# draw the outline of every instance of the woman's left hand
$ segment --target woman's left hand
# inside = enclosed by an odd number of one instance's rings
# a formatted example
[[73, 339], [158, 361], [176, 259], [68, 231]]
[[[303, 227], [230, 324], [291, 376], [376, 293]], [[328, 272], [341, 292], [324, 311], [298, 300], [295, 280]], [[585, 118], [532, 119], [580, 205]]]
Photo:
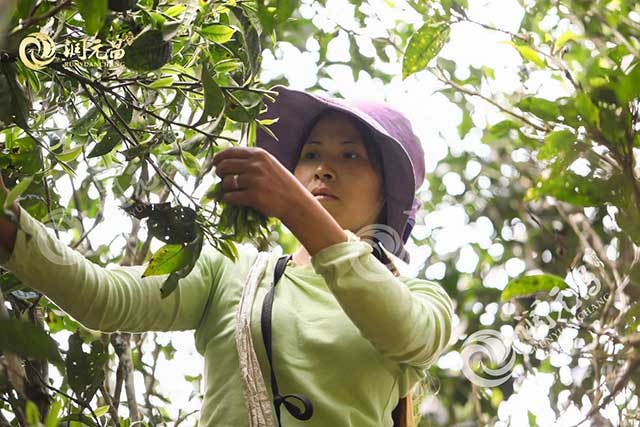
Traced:
[[[276, 159], [272, 154], [261, 148], [255, 147], [230, 147], [219, 152], [214, 157], [215, 174], [222, 178], [223, 201], [233, 204], [248, 206], [260, 211], [265, 215], [275, 217], [286, 223], [287, 214], [292, 214], [292, 207], [305, 205], [304, 199], [312, 196], [310, 192], [299, 182], [297, 178]], [[233, 179], [234, 174], [238, 175], [237, 182], [239, 187], [235, 189]]]

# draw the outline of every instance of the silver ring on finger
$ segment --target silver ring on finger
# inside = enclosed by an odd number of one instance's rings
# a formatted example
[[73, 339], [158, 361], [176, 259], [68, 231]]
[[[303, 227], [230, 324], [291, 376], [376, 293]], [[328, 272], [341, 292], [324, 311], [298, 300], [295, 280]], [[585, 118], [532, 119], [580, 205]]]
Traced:
[[235, 175], [232, 175], [233, 188], [236, 189], [240, 188], [239, 187], [238, 179], [239, 175], [237, 174], [233, 174]]

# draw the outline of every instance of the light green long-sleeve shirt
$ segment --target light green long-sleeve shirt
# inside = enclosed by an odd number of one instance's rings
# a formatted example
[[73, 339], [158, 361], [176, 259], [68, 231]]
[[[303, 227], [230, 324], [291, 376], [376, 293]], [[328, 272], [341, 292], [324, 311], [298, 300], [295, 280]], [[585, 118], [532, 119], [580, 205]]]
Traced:
[[[287, 427], [392, 427], [391, 413], [397, 403], [425, 374], [425, 369], [435, 362], [447, 345], [451, 332], [452, 303], [440, 284], [425, 280], [394, 275], [373, 255], [371, 246], [348, 231], [349, 240], [323, 249], [311, 258], [311, 266], [289, 265], [275, 291], [272, 318], [273, 361], [280, 393], [302, 393], [310, 399], [314, 408], [313, 417], [306, 421], [297, 420], [282, 406], [282, 424]], [[176, 291], [163, 300], [159, 290], [167, 275], [140, 278], [146, 266], [102, 268], [55, 238], [44, 225], [22, 208], [15, 247], [10, 255], [0, 249], [0, 265], [12, 272], [28, 286], [43, 293], [63, 310], [89, 329], [103, 331], [150, 331], [195, 330], [196, 349], [204, 356], [204, 398], [199, 420], [202, 427], [243, 427], [248, 425], [235, 340], [235, 314], [246, 278], [258, 252], [252, 245], [238, 245], [239, 259], [235, 264], [206, 243], [192, 272], [181, 281]], [[260, 327], [260, 316], [263, 299], [270, 288], [278, 255], [272, 252], [264, 277], [258, 287], [252, 309], [252, 338], [267, 390], [271, 393], [269, 367]]]

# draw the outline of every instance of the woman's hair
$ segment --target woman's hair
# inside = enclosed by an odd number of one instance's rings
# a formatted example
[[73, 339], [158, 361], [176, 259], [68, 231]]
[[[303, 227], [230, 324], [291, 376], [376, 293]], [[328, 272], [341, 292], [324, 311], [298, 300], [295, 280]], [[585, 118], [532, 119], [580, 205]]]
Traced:
[[[381, 182], [385, 183], [384, 176], [384, 169], [380, 149], [372, 134], [371, 130], [362, 122], [345, 113], [342, 113], [350, 117], [360, 132], [370, 162], [375, 171], [381, 176]], [[392, 412], [393, 427], [415, 427], [415, 421], [413, 415], [413, 404], [411, 391], [408, 395], [399, 399], [398, 403]], [[299, 142], [297, 153], [295, 158], [298, 162], [302, 150], [312, 130], [321, 118], [331, 113], [340, 112], [331, 108], [327, 108], [319, 113], [308, 125], [304, 131]], [[396, 275], [398, 274], [392, 261], [387, 258], [384, 252], [374, 244], [374, 255]], [[387, 224], [387, 199], [385, 194], [385, 200], [381, 211], [376, 221], [376, 224]]]

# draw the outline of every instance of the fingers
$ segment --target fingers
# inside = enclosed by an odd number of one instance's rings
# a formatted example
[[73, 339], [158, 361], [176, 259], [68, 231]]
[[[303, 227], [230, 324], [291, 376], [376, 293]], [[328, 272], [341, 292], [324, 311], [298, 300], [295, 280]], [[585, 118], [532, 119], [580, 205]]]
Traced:
[[238, 174], [246, 172], [248, 164], [246, 159], [230, 158], [220, 162], [215, 168], [215, 174], [222, 178], [227, 175], [234, 174]]
[[229, 147], [215, 154], [213, 161], [213, 166], [216, 167], [222, 161], [226, 159], [231, 159], [235, 158], [244, 159], [249, 158], [255, 148], [243, 147]]
[[[222, 188], [223, 192], [240, 191], [247, 190], [248, 186], [242, 179], [247, 177], [242, 175], [244, 174], [229, 174], [222, 177]], [[233, 180], [235, 175], [239, 176], [237, 177], [237, 183]]]
[[[277, 163], [265, 149], [254, 147], [231, 147], [217, 153], [214, 158], [213, 163], [215, 170], [215, 174], [221, 178], [222, 200], [227, 203], [252, 207], [262, 212], [263, 205], [265, 201], [260, 195], [263, 184], [262, 176], [271, 173], [273, 164]], [[236, 183], [233, 178], [238, 175]]]
[[250, 197], [249, 191], [245, 190], [241, 190], [239, 191], [231, 191], [223, 193], [223, 201], [230, 204], [237, 205], [254, 207], [253, 202]]

